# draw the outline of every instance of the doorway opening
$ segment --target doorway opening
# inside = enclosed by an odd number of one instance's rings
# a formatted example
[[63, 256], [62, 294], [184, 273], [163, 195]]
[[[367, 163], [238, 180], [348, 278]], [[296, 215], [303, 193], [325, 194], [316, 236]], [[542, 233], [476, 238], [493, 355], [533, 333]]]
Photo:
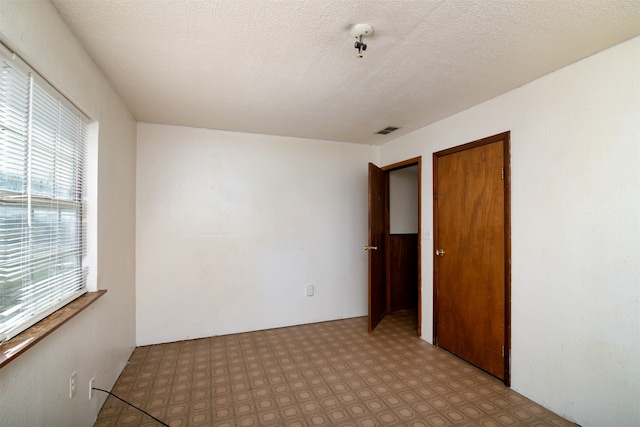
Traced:
[[421, 335], [422, 314], [421, 299], [421, 190], [421, 156], [379, 168], [373, 164], [369, 164], [369, 241], [365, 249], [369, 251], [369, 332], [373, 331], [375, 327], [385, 315], [412, 310], [417, 313], [417, 336]]

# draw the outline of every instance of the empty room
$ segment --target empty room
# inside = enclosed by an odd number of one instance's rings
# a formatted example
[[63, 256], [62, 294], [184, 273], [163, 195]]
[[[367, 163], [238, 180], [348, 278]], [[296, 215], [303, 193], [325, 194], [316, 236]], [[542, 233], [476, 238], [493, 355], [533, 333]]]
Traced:
[[640, 5], [637, 0], [492, 0], [0, 0], [0, 426], [450, 426], [638, 426], [640, 422]]

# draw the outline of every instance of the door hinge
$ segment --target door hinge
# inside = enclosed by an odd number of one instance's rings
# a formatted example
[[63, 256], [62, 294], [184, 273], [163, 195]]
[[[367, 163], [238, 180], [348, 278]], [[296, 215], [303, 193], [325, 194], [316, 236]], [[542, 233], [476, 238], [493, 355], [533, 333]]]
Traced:
[[502, 356], [504, 359], [505, 353], [505, 346], [502, 346]]
[[504, 180], [504, 168], [502, 168], [501, 171], [501, 179]]

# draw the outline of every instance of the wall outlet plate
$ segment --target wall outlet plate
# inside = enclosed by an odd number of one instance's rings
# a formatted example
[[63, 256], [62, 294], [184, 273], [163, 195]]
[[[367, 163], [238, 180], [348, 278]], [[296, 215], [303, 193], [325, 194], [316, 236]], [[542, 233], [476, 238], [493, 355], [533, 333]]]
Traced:
[[76, 381], [77, 373], [74, 371], [69, 378], [69, 398], [72, 399], [76, 392]]
[[90, 401], [93, 397], [93, 393], [94, 391], [93, 389], [95, 381], [95, 377], [93, 377], [89, 382], [89, 399]]

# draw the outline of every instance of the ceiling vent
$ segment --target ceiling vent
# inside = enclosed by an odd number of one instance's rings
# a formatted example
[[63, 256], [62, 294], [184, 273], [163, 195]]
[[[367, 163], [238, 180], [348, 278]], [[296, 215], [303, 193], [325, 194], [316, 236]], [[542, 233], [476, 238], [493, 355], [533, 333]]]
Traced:
[[398, 129], [400, 129], [397, 127], [389, 126], [375, 133], [378, 134], [385, 135], [397, 130]]

